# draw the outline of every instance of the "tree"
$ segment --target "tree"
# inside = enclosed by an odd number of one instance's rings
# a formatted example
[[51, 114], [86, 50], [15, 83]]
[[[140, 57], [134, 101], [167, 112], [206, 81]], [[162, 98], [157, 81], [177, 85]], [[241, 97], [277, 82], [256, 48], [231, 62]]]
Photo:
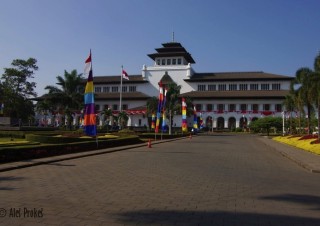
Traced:
[[293, 95], [286, 95], [284, 103], [283, 103], [285, 107], [286, 111], [290, 112], [290, 116], [289, 123], [290, 133], [292, 133], [293, 126], [292, 125], [292, 119], [291, 115], [294, 110], [295, 110], [294, 107], [295, 107], [294, 102]]
[[56, 77], [58, 81], [57, 84], [62, 87], [60, 88], [56, 86], [46, 86], [45, 89], [48, 90], [48, 94], [47, 94], [46, 98], [51, 100], [56, 106], [58, 108], [63, 108], [67, 107], [70, 109], [76, 109], [78, 110], [82, 108], [83, 104], [83, 94], [79, 93], [78, 89], [79, 87], [82, 83], [82, 74], [78, 74], [76, 70], [72, 70], [71, 73], [70, 73], [65, 70], [64, 73], [64, 77], [60, 76]]
[[320, 140], [320, 136], [319, 132], [320, 128], [320, 52], [315, 59], [314, 64], [314, 70], [312, 74], [311, 75], [311, 84], [312, 82], [311, 90], [315, 97], [314, 100], [316, 107], [317, 105], [318, 117], [318, 140]]
[[147, 101], [147, 115], [149, 128], [151, 128], [152, 121], [152, 117], [153, 113], [155, 115], [157, 111], [158, 107], [158, 98], [154, 96], [150, 98]]
[[147, 114], [150, 115], [155, 114], [157, 112], [158, 106], [158, 98], [154, 96], [150, 98], [147, 101]]
[[[291, 84], [291, 92], [293, 92], [294, 93], [296, 97], [301, 98], [302, 101], [303, 99], [303, 104], [306, 106], [307, 110], [307, 120], [308, 134], [310, 134], [311, 130], [310, 117], [311, 119], [312, 104], [314, 99], [314, 95], [311, 88], [312, 87], [311, 76], [313, 72], [311, 69], [305, 67], [298, 70], [297, 69], [296, 75], [294, 79]], [[294, 89], [296, 84], [300, 86], [296, 89]]]
[[35, 93], [36, 83], [34, 82], [30, 82], [29, 80], [34, 78], [34, 74], [38, 69], [37, 60], [33, 58], [29, 58], [28, 60], [17, 59], [13, 60], [11, 64], [14, 68], [4, 68], [4, 73], [1, 78], [2, 81], [1, 84], [2, 102], [4, 103], [4, 114], [9, 115], [14, 118], [19, 118], [23, 120], [27, 119], [34, 114], [33, 104], [30, 98], [38, 96], [36, 92]]
[[112, 115], [112, 111], [109, 107], [108, 109], [105, 109], [103, 113], [105, 121], [106, 121], [106, 125], [105, 123], [107, 130], [108, 133], [109, 131], [109, 124], [110, 118], [113, 114]]
[[123, 111], [121, 112], [119, 112], [118, 117], [118, 119], [122, 129], [126, 127], [127, 123], [129, 118], [127, 113]]
[[179, 103], [179, 98], [181, 87], [182, 86], [175, 84], [177, 83], [170, 83], [172, 84], [168, 84], [168, 89], [166, 97], [166, 104], [165, 108], [169, 116], [169, 133], [171, 136], [172, 132], [172, 125], [173, 113], [175, 112], [179, 114], [180, 112], [181, 114], [181, 103]]
[[266, 130], [268, 136], [269, 136], [270, 128], [274, 127], [276, 130], [281, 131], [282, 129], [282, 118], [280, 117], [270, 117], [271, 116], [267, 117], [261, 118], [250, 123], [250, 129], [255, 132], [259, 132], [263, 130]]

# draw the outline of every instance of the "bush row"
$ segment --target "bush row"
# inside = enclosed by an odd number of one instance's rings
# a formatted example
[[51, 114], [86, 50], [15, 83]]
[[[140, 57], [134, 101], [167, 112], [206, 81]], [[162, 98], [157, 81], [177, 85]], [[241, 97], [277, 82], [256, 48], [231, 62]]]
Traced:
[[34, 146], [30, 147], [26, 146], [9, 147], [0, 149], [0, 163], [32, 159], [60, 155], [74, 153], [87, 151], [100, 149], [134, 144], [143, 143], [138, 136], [133, 136], [129, 137], [110, 140], [99, 140], [98, 147], [96, 141], [91, 139], [91, 141], [80, 142], [74, 143], [66, 143], [50, 144]]

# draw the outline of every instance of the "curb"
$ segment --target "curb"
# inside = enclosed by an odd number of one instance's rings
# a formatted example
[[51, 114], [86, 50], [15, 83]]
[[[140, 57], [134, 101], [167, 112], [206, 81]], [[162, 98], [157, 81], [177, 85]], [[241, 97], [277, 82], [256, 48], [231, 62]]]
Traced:
[[[265, 139], [271, 140], [270, 139], [266, 137], [262, 137], [264, 138], [260, 139], [263, 143], [272, 149], [276, 151], [282, 155], [283, 156], [292, 161], [301, 167], [307, 170], [312, 173], [320, 173], [320, 168], [318, 169], [315, 168], [311, 166], [307, 162], [307, 160], [304, 161], [300, 159], [296, 158], [291, 154], [284, 151], [274, 145], [271, 144], [271, 143], [265, 142]], [[272, 143], [277, 144], [282, 145], [287, 148], [292, 148], [293, 152], [295, 148], [295, 147], [279, 142], [272, 140], [271, 141]], [[297, 149], [296, 151], [298, 151]], [[304, 149], [303, 151], [305, 151]]]

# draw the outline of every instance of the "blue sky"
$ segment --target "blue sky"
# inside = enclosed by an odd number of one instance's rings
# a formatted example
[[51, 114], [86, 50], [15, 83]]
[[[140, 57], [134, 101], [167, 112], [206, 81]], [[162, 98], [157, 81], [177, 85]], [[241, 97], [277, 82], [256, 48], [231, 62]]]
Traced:
[[91, 48], [93, 56], [93, 76], [115, 75], [119, 74], [123, 64], [128, 74], [141, 74], [142, 64], [152, 65], [152, 60], [146, 55], [155, 52], [155, 48], [161, 47], [161, 43], [170, 42], [172, 38], [172, 31], [175, 31], [175, 41], [180, 42], [192, 55], [196, 62], [194, 68], [198, 72], [262, 71], [277, 74], [293, 76], [298, 68], [306, 66], [312, 68], [314, 59], [320, 50], [320, 31], [319, 27], [320, 15], [319, 11], [320, 5], [320, 0], [227, 0], [223, 1], [209, 0], [92, 0], [65, 0], [61, 1], [43, 0], [0, 0], [0, 70], [3, 75], [3, 68], [10, 67], [13, 59], [26, 59], [32, 56], [38, 60], [39, 69], [35, 74], [38, 95], [45, 94], [44, 86], [55, 84], [57, 75], [63, 75], [65, 70], [70, 71], [75, 69], [82, 74], [84, 67], [84, 62]]

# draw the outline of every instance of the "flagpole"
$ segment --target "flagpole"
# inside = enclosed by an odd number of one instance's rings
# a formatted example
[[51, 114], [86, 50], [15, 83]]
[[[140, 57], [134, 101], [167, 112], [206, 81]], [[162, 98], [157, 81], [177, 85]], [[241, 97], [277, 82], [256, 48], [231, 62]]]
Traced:
[[123, 80], [122, 82], [123, 72], [123, 64], [121, 67], [121, 76], [120, 91], [120, 101], [119, 112], [123, 111], [122, 110], [122, 86]]

